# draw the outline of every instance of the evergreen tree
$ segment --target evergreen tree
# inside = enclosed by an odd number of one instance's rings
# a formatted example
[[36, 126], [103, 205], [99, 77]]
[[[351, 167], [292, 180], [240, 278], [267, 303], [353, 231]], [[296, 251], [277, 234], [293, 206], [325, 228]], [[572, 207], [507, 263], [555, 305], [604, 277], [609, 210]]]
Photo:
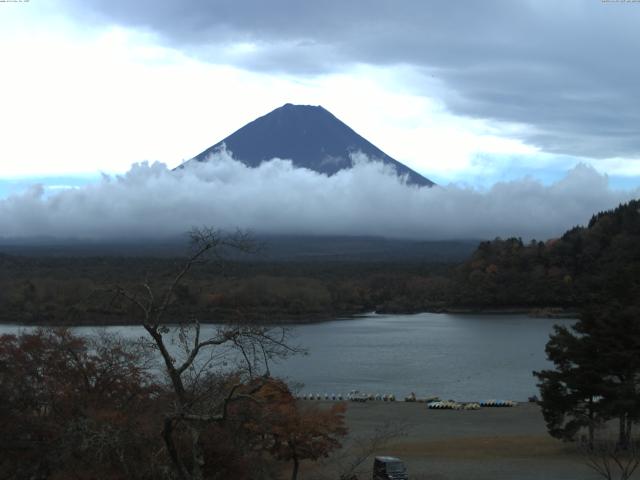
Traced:
[[581, 334], [595, 344], [597, 348], [596, 356], [600, 367], [602, 394], [602, 408], [607, 418], [617, 418], [619, 423], [618, 441], [621, 446], [628, 447], [631, 437], [632, 425], [640, 420], [640, 322], [640, 310], [634, 306], [622, 306], [614, 304], [603, 308], [592, 308], [584, 312], [581, 320], [577, 326]]
[[605, 307], [592, 307], [583, 310], [580, 321], [569, 329], [557, 326], [546, 347], [547, 357], [555, 364], [555, 369], [533, 373], [539, 380], [542, 409], [549, 433], [556, 438], [571, 440], [585, 427], [589, 433], [589, 444], [593, 444], [595, 428], [606, 421], [615, 418], [619, 422], [618, 443], [625, 448], [630, 442], [632, 425], [640, 420], [640, 324], [638, 320], [640, 312], [637, 307], [613, 304]]
[[[546, 370], [533, 373], [538, 378], [541, 397], [540, 403], [548, 431], [552, 436], [566, 441], [573, 440], [582, 429], [586, 428], [588, 432], [589, 445], [593, 444], [595, 429], [605, 419], [600, 400], [603, 391], [602, 374], [598, 360], [596, 345], [587, 337], [575, 333], [564, 327], [557, 326], [546, 347], [547, 356], [555, 365], [555, 370]], [[574, 325], [571, 329], [576, 330], [578, 326]]]

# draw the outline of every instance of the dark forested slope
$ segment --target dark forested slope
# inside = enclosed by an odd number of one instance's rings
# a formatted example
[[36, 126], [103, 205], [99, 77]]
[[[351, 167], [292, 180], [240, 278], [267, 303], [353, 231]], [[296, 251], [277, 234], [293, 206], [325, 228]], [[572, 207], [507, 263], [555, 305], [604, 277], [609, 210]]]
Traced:
[[544, 242], [532, 242], [525, 244], [519, 239], [496, 240], [481, 243], [470, 259], [457, 269], [452, 278], [457, 288], [449, 300], [450, 304], [476, 306], [523, 306], [542, 307], [549, 306], [576, 307], [583, 304], [615, 299], [626, 302], [639, 296], [640, 270], [640, 201], [636, 200], [610, 211], [601, 212], [593, 216], [586, 227], [576, 227], [566, 232], [562, 237]]

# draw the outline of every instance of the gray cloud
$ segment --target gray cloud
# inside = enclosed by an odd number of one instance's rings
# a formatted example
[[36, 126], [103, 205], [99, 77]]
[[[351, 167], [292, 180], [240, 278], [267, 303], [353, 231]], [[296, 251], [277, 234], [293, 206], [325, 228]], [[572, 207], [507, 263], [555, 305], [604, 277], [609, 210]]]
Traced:
[[47, 236], [70, 238], [118, 239], [138, 237], [159, 237], [180, 234], [195, 226], [208, 225], [229, 229], [242, 228], [262, 233], [362, 235], [422, 239], [492, 238], [496, 236], [517, 236], [542, 239], [557, 236], [574, 225], [586, 223], [594, 212], [609, 208], [640, 195], [640, 191], [617, 191], [610, 188], [606, 177], [583, 165], [574, 168], [559, 182], [546, 186], [532, 179], [498, 183], [485, 192], [456, 186], [425, 188], [405, 185], [390, 168], [359, 155], [354, 156], [355, 167], [330, 177], [305, 169], [293, 168], [290, 161], [276, 159], [252, 169], [235, 160], [226, 152], [219, 152], [210, 162], [195, 164], [174, 173], [161, 163], [135, 165], [124, 175], [104, 178], [99, 182], [84, 187], [48, 193], [36, 186], [20, 194], [15, 194], [0, 201], [0, 223], [4, 237]]
[[[119, 0], [67, 1], [77, 11], [103, 22], [113, 22], [154, 31], [167, 43], [213, 61], [231, 62], [246, 68], [288, 73], [322, 73], [341, 69], [358, 62], [379, 65], [411, 64], [427, 78], [432, 76], [444, 83], [443, 99], [454, 113], [527, 125], [523, 139], [549, 152], [600, 158], [619, 156], [640, 159], [640, 95], [637, 88], [640, 78], [640, 62], [634, 61], [640, 48], [640, 4], [576, 0], [533, 0], [517, 2], [502, 0], [440, 2], [375, 0], [304, 2], [293, 0], [195, 0], [135, 1]], [[230, 55], [223, 47], [240, 42], [254, 42], [257, 48], [251, 52]]]

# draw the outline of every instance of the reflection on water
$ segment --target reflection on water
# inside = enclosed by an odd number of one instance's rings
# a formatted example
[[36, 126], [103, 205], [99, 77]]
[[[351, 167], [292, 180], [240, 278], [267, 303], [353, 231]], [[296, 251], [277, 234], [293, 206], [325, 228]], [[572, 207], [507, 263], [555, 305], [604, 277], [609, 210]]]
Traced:
[[[566, 320], [531, 318], [521, 315], [461, 315], [424, 313], [413, 315], [374, 315], [353, 319], [332, 321], [294, 327], [294, 342], [308, 349], [309, 355], [294, 357], [273, 366], [272, 373], [303, 384], [302, 392], [325, 393], [346, 393], [353, 389], [374, 393], [392, 393], [402, 397], [413, 391], [418, 395], [432, 395], [464, 401], [491, 398], [522, 400], [538, 392], [531, 371], [545, 368], [549, 365], [545, 358], [544, 347], [554, 324], [572, 322]], [[129, 338], [137, 338], [145, 334], [142, 327], [107, 327]], [[14, 326], [0, 326], [0, 333], [15, 332], [19, 328]], [[95, 328], [83, 327], [74, 329], [81, 333], [91, 333]], [[214, 327], [204, 326], [203, 337], [206, 330]]]

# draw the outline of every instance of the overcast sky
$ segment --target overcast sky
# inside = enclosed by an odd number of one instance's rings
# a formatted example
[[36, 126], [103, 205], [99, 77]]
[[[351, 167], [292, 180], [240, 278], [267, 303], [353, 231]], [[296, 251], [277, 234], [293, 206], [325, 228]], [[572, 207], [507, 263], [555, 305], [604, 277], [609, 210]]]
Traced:
[[614, 190], [625, 189], [627, 197], [640, 183], [640, 61], [640, 3], [594, 0], [458, 0], [453, 2], [416, 0], [328, 0], [320, 2], [293, 0], [33, 0], [20, 2], [0, 2], [0, 63], [4, 72], [0, 86], [0, 198], [22, 194], [34, 182], [45, 184], [45, 197], [69, 187], [99, 181], [100, 173], [125, 174], [139, 161], [160, 161], [170, 168], [210, 146], [253, 119], [285, 103], [321, 105], [393, 157], [444, 186], [488, 193], [496, 182], [534, 181], [545, 187], [562, 182], [577, 164], [592, 166]]

